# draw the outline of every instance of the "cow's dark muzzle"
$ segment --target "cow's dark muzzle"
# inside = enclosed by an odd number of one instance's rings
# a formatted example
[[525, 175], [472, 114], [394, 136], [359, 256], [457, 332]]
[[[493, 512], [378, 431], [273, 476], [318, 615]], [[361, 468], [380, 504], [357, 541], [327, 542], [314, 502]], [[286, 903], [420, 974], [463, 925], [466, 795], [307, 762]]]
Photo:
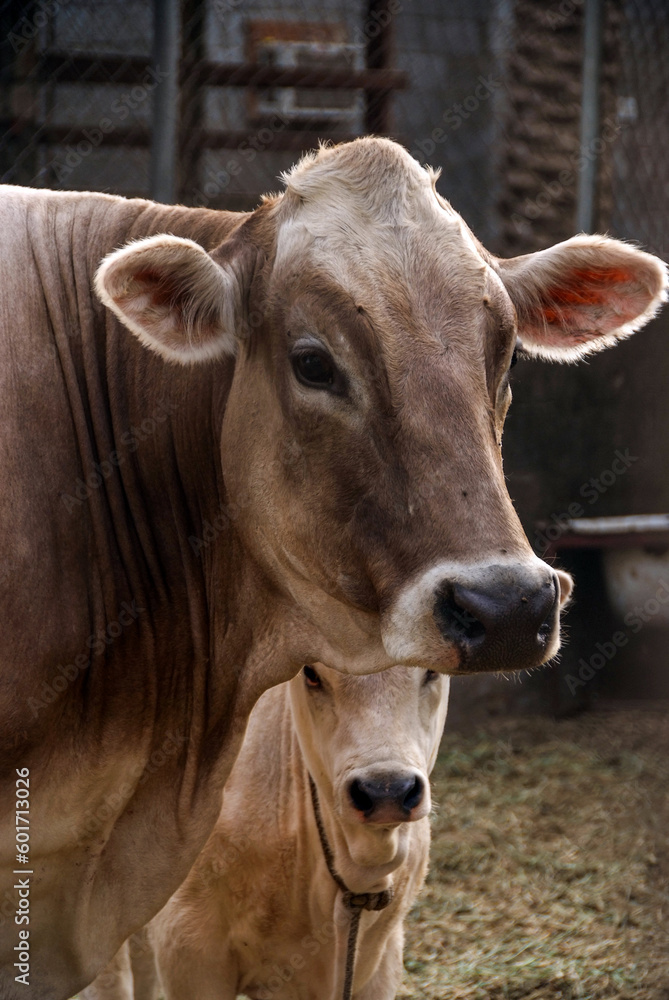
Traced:
[[444, 581], [437, 590], [433, 616], [444, 639], [454, 644], [461, 654], [462, 669], [470, 671], [482, 671], [512, 669], [535, 666], [545, 661], [547, 651], [558, 627], [559, 598], [560, 590], [556, 575], [547, 566], [545, 578], [539, 583], [534, 576], [524, 581], [522, 573], [510, 573], [508, 567], [500, 567], [497, 572], [493, 571], [484, 586], [480, 580], [470, 586], [462, 578], [456, 582]]

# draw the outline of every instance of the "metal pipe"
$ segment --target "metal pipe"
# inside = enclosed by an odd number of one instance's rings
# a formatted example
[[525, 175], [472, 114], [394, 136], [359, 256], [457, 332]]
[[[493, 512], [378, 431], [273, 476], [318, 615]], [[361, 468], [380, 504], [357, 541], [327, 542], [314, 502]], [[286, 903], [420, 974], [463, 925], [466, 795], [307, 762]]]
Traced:
[[154, 0], [153, 7], [154, 33], [153, 64], [158, 82], [153, 97], [153, 113], [150, 168], [150, 193], [154, 200], [172, 204], [176, 198], [176, 181], [179, 87], [180, 33], [180, 0]]
[[595, 222], [598, 168], [599, 158], [598, 153], [600, 120], [600, 104], [599, 97], [602, 55], [603, 9], [602, 0], [585, 0], [582, 84], [582, 100], [580, 130], [580, 154], [583, 159], [583, 165], [579, 177], [576, 216], [576, 232], [592, 233]]

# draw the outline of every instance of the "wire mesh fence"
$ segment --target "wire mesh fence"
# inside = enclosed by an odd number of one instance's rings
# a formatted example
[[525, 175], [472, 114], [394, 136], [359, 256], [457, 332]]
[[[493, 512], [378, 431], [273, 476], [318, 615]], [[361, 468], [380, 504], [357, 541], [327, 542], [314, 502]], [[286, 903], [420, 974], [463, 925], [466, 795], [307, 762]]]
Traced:
[[2, 169], [6, 181], [58, 188], [91, 188], [127, 194], [147, 193], [148, 141], [151, 130], [152, 94], [156, 86], [156, 70], [149, 63], [153, 24], [150, 6], [140, 3], [65, 4], [43, 0], [29, 6], [12, 2], [3, 6], [3, 81], [5, 122], [2, 146]]
[[669, 60], [669, 6], [662, 0], [608, 0], [602, 3], [602, 54], [599, 87], [599, 134], [587, 150], [580, 146], [584, 0], [480, 0], [437, 8], [427, 0], [301, 0], [279, 4], [264, 0], [173, 0], [178, 20], [174, 69], [155, 45], [156, 29], [169, 14], [169, 2], [145, 0], [4, 0], [0, 6], [2, 57], [0, 76], [0, 169], [4, 181], [59, 188], [98, 189], [129, 195], [156, 195], [151, 149], [161, 89], [173, 84], [176, 121], [172, 199], [213, 207], [249, 208], [301, 152], [323, 140], [340, 141], [369, 132], [396, 136], [419, 158], [445, 170], [442, 186], [473, 227], [500, 252], [524, 252], [571, 235], [584, 162], [597, 158], [596, 227], [639, 240], [660, 254], [667, 254], [665, 231], [669, 208], [669, 157], [665, 154]]
[[665, 232], [669, 209], [667, 159], [662, 147], [666, 144], [669, 35], [669, 7], [661, 0], [610, 1], [601, 5], [601, 65], [599, 75], [599, 126], [597, 135], [585, 145], [580, 141], [579, 124], [581, 119], [584, 3], [571, 0], [546, 5], [517, 0], [507, 31], [504, 55], [506, 87], [498, 150], [500, 185], [500, 249], [505, 252], [523, 252], [545, 246], [573, 234], [579, 185], [587, 162], [596, 161], [596, 208], [593, 228], [640, 241], [661, 256], [667, 253]]
[[617, 85], [617, 112], [620, 134], [612, 152], [612, 205], [610, 219], [611, 230], [616, 235], [639, 240], [653, 252], [669, 260], [669, 241], [667, 237], [667, 225], [669, 221], [669, 86], [669, 6], [661, 0], [627, 0], [622, 9]]
[[340, 141], [369, 132], [396, 136], [419, 158], [445, 170], [442, 187], [471, 224], [498, 252], [520, 252], [546, 245], [573, 233], [578, 188], [587, 158], [597, 158], [596, 227], [638, 240], [665, 256], [669, 190], [666, 144], [669, 35], [669, 6], [662, 0], [606, 0], [602, 4], [602, 54], [599, 87], [599, 134], [588, 150], [580, 147], [584, 0], [480, 0], [437, 7], [428, 0], [301, 0], [172, 0], [179, 20], [173, 70], [155, 46], [156, 29], [169, 14], [169, 2], [145, 0], [2, 0], [0, 7], [2, 62], [0, 70], [0, 170], [5, 181], [58, 188], [94, 189], [141, 196], [156, 194], [152, 163], [159, 89], [173, 86], [176, 122], [172, 198], [190, 204], [235, 208], [251, 207], [300, 153], [323, 140]]
[[[215, 205], [252, 197], [276, 183], [276, 176], [298, 153], [323, 139], [337, 141], [368, 132], [389, 133], [388, 109], [391, 93], [407, 84], [406, 74], [389, 67], [387, 36], [393, 3], [335, 3], [271, 10], [266, 3], [213, 0], [186, 0], [178, 6], [178, 70], [179, 114], [175, 198], [194, 204]], [[167, 83], [170, 71], [155, 55], [154, 34], [169, 5], [137, 1], [92, 3], [84, 0], [41, 0], [29, 6], [11, 2], [3, 4], [3, 136], [0, 161], [5, 181], [55, 187], [90, 188], [145, 195], [150, 193], [150, 150], [157, 91]]]

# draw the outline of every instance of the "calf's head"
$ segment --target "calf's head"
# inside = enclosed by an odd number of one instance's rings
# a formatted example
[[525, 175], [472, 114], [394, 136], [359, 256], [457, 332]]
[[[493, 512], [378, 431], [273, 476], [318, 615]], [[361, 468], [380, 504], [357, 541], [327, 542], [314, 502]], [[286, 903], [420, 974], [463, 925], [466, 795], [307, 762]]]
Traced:
[[387, 875], [404, 860], [408, 846], [409, 826], [429, 814], [431, 807], [429, 776], [435, 762], [447, 711], [449, 678], [435, 672], [395, 666], [380, 674], [355, 678], [317, 664], [306, 666], [290, 683], [290, 698], [294, 726], [307, 768], [314, 779], [342, 877], [354, 890]]
[[[353, 673], [405, 662], [445, 672], [528, 668], [549, 660], [559, 646], [559, 609], [572, 587], [568, 575], [553, 570], [533, 554], [506, 491], [500, 454], [502, 428], [510, 400], [509, 370], [517, 350], [552, 360], [572, 361], [628, 335], [652, 318], [665, 295], [666, 271], [657, 259], [621, 242], [598, 236], [579, 236], [544, 251], [509, 260], [496, 259], [479, 244], [460, 217], [435, 191], [434, 176], [388, 139], [363, 139], [308, 156], [285, 177], [286, 191], [243, 219], [231, 237], [211, 254], [191, 241], [165, 235], [134, 243], [104, 260], [96, 284], [101, 298], [145, 344], [168, 359], [188, 364], [226, 354], [237, 357], [222, 430], [221, 453], [229, 500], [243, 511], [236, 526], [244, 545], [280, 589], [291, 596], [312, 625], [313, 648], [300, 652]], [[374, 656], [362, 656], [358, 637], [366, 629]]]

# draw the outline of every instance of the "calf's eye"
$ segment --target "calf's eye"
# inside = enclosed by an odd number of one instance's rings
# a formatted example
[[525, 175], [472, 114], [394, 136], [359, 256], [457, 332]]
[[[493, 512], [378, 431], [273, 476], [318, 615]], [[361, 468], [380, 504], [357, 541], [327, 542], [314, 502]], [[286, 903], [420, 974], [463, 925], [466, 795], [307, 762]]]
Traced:
[[305, 665], [303, 668], [303, 674], [307, 688], [314, 689], [318, 689], [322, 687], [321, 679], [315, 669], [311, 666]]
[[437, 680], [439, 676], [438, 672], [430, 670], [426, 670], [423, 680], [423, 684], [427, 686]]
[[294, 355], [292, 361], [294, 370], [299, 381], [308, 386], [320, 388], [330, 386], [334, 383], [335, 375], [335, 368], [330, 358], [320, 352], [308, 351]]

